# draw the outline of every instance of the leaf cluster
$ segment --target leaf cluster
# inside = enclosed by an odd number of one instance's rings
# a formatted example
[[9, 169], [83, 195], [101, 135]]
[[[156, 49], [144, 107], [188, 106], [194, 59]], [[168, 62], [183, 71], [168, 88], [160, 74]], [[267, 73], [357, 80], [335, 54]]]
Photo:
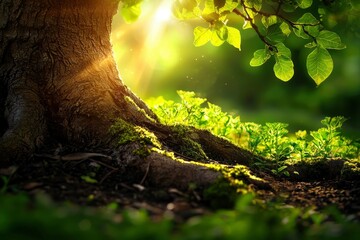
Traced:
[[143, 1], [144, 0], [122, 0], [120, 1], [121, 5], [121, 14], [126, 23], [131, 23], [137, 20], [139, 17], [141, 13], [141, 5]]
[[[229, 23], [229, 18], [234, 15], [238, 16], [243, 22], [242, 30], [250, 29], [254, 30], [260, 39], [264, 43], [265, 47], [254, 52], [254, 57], [250, 60], [250, 65], [254, 67], [261, 66], [271, 58], [275, 60], [273, 70], [277, 78], [284, 81], [288, 81], [294, 76], [294, 65], [292, 60], [291, 51], [286, 45], [286, 40], [292, 35], [307, 42], [305, 48], [314, 48], [309, 54], [306, 61], [306, 67], [310, 76], [315, 82], [318, 85], [328, 78], [333, 69], [333, 61], [328, 49], [340, 50], [346, 48], [340, 38], [336, 33], [325, 29], [320, 18], [316, 18], [309, 9], [313, 6], [318, 7], [320, 12], [324, 12], [323, 7], [317, 2], [313, 4], [313, 0], [282, 0], [278, 1], [272, 0], [175, 0], [173, 8], [174, 15], [178, 18], [183, 20], [194, 19], [201, 19], [208, 25], [195, 27], [194, 32], [194, 46], [202, 46], [209, 42], [215, 46], [219, 46], [226, 42], [240, 50], [241, 48], [241, 29], [236, 22], [231, 27]], [[298, 14], [304, 12], [300, 17], [296, 17]]]
[[[283, 81], [289, 81], [294, 75], [294, 65], [291, 52], [287, 45], [286, 40], [293, 36], [305, 41], [304, 47], [313, 49], [308, 55], [306, 61], [307, 72], [314, 81], [318, 85], [327, 79], [333, 70], [334, 65], [329, 50], [340, 50], [346, 48], [337, 33], [325, 29], [324, 24], [328, 19], [327, 8], [332, 5], [332, 1], [324, 1], [324, 4], [319, 1], [307, 0], [174, 0], [172, 9], [175, 17], [182, 20], [200, 19], [207, 25], [194, 27], [194, 45], [198, 47], [210, 43], [214, 46], [219, 46], [226, 42], [240, 50], [242, 43], [241, 30], [252, 29], [264, 44], [264, 48], [256, 50], [253, 57], [250, 61], [250, 65], [254, 67], [261, 66], [272, 58], [275, 62], [273, 69], [275, 76]], [[130, 23], [136, 20], [141, 13], [141, 5], [144, 0], [121, 0], [121, 13], [125, 21]], [[237, 22], [230, 24], [229, 19], [235, 15], [244, 23], [241, 28]], [[341, 5], [351, 6], [351, 0], [342, 0], [346, 2]], [[318, 10], [317, 18], [313, 13], [314, 8]]]

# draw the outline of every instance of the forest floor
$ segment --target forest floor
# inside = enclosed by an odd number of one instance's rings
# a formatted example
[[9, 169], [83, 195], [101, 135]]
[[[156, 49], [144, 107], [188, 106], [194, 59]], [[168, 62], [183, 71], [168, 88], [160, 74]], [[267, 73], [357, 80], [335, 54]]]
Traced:
[[[102, 162], [100, 157], [96, 157], [73, 160], [53, 159], [48, 156], [39, 154], [35, 156], [23, 165], [19, 166], [17, 170], [9, 178], [7, 184], [7, 192], [20, 193], [25, 193], [31, 196], [41, 193], [48, 194], [55, 202], [70, 202], [82, 206], [102, 206], [116, 202], [121, 209], [146, 209], [151, 217], [156, 219], [170, 213], [176, 222], [180, 223], [191, 217], [210, 213], [214, 210], [196, 189], [184, 192], [174, 188], [166, 189], [160, 189], [147, 186], [145, 180], [143, 184], [133, 182], [122, 179], [114, 168]], [[312, 207], [319, 210], [329, 206], [334, 206], [347, 216], [360, 220], [360, 183], [357, 179], [352, 181], [339, 179], [308, 181], [298, 181], [290, 180], [285, 177], [274, 176], [270, 174], [260, 172], [262, 178], [268, 182], [271, 187], [267, 189], [260, 189], [255, 186], [253, 188], [258, 198], [266, 202], [271, 202], [299, 207]]]

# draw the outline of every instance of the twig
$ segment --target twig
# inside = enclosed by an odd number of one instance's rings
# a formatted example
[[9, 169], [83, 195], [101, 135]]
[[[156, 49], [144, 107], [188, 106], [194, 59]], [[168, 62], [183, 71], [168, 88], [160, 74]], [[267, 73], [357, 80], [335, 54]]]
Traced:
[[145, 174], [139, 184], [142, 185], [143, 185], [143, 184], [145, 180], [148, 175], [150, 168], [150, 163], [149, 161]]
[[99, 183], [101, 184], [111, 175], [119, 170], [120, 169], [114, 169], [112, 170], [105, 175], [100, 181]]
[[52, 159], [56, 160], [71, 161], [75, 161], [87, 159], [93, 157], [101, 157], [109, 159], [111, 159], [111, 157], [107, 155], [98, 153], [70, 153], [72, 154], [62, 155], [64, 156], [59, 155], [43, 154], [34, 154], [34, 156], [39, 157], [43, 157]]

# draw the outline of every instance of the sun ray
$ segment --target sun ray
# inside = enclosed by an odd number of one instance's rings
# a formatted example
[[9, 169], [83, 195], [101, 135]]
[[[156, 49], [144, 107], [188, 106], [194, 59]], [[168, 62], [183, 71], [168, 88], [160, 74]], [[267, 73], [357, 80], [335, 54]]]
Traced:
[[[131, 79], [123, 79], [130, 87], [130, 88], [141, 96], [151, 84], [150, 81], [155, 70], [160, 67], [160, 58], [166, 58], [171, 62], [171, 58], [176, 56], [171, 51], [171, 49], [164, 49], [170, 44], [164, 44], [167, 39], [164, 39], [164, 34], [166, 30], [174, 21], [171, 11], [171, 1], [167, 0], [158, 1], [158, 4], [151, 4], [144, 6], [143, 12], [138, 22], [128, 25], [123, 24], [117, 29], [113, 29], [113, 49], [115, 57], [118, 61], [123, 62], [122, 58], [126, 58], [126, 66], [132, 70], [126, 69], [120, 69], [120, 72], [128, 71], [120, 75], [125, 76]], [[130, 42], [130, 47], [124, 50], [124, 47], [126, 40]]]

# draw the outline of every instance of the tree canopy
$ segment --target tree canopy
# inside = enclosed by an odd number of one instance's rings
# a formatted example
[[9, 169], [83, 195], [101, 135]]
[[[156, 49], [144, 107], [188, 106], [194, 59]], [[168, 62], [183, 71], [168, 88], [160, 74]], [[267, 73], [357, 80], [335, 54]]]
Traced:
[[[329, 77], [334, 67], [333, 61], [329, 50], [340, 50], [346, 48], [338, 34], [329, 30], [329, 21], [335, 21], [331, 14], [334, 8], [351, 10], [353, 6], [350, 0], [338, 1], [335, 6], [333, 1], [293, 0], [173, 0], [172, 12], [179, 20], [199, 20], [200, 25], [194, 28], [194, 46], [202, 46], [210, 42], [213, 46], [220, 46], [226, 42], [238, 49], [246, 47], [246, 43], [242, 43], [241, 32], [247, 30], [253, 30], [264, 44], [264, 48], [256, 50], [250, 62], [251, 67], [259, 67], [272, 58], [275, 62], [273, 69], [276, 77], [283, 81], [288, 81], [294, 76], [294, 65], [290, 48], [286, 42], [290, 39], [297, 39], [304, 42], [304, 47], [310, 49], [306, 62], [307, 72], [318, 86]], [[141, 5], [144, 0], [121, 0], [121, 13], [126, 22], [134, 22], [141, 13]]]

